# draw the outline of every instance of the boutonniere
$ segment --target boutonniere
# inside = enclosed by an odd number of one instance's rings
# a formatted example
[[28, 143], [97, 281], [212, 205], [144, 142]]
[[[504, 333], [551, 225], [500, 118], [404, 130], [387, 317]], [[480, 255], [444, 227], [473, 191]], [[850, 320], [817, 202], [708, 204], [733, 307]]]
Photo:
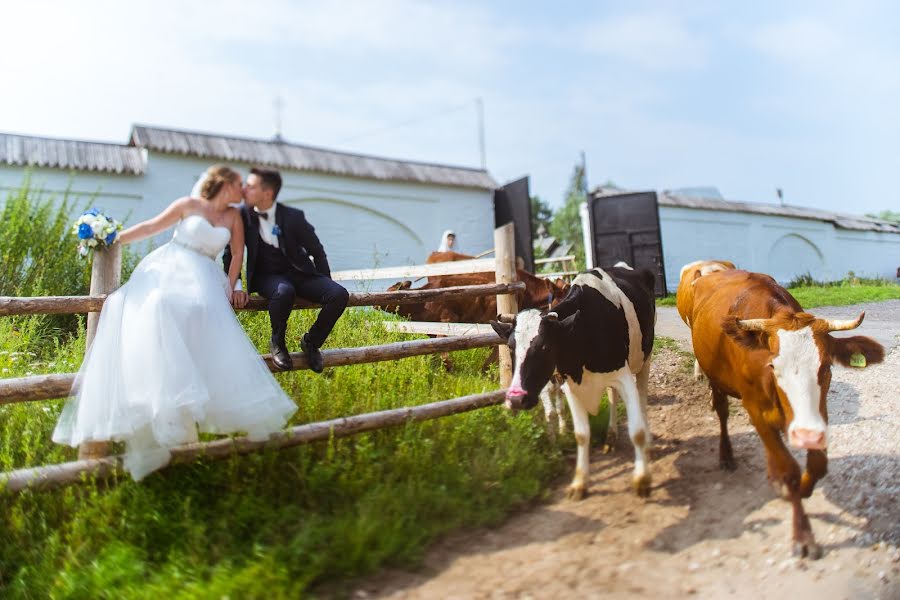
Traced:
[[279, 226], [277, 224], [273, 226], [272, 232], [276, 237], [280, 236], [282, 232]]

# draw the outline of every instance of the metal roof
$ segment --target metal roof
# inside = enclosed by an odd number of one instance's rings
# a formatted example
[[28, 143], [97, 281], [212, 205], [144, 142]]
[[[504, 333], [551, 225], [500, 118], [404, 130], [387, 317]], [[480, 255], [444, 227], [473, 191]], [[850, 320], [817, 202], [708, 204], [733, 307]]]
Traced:
[[498, 185], [486, 170], [390, 159], [349, 153], [289, 143], [279, 139], [271, 140], [236, 137], [139, 125], [135, 125], [131, 134], [131, 145], [158, 152], [229, 161], [234, 161], [279, 168], [382, 180], [402, 181], [492, 190]]
[[[893, 233], [900, 233], [900, 223], [896, 223], [863, 216], [844, 214], [797, 206], [730, 201], [722, 199], [689, 195], [663, 190], [657, 194], [659, 205], [664, 206], [779, 216], [828, 222], [841, 229]], [[592, 193], [593, 195], [604, 196], [627, 194], [632, 192], [612, 187], [598, 187]]]
[[134, 175], [143, 175], [146, 167], [145, 153], [138, 147], [98, 142], [59, 139], [0, 133], [0, 164], [19, 166], [57, 168]]

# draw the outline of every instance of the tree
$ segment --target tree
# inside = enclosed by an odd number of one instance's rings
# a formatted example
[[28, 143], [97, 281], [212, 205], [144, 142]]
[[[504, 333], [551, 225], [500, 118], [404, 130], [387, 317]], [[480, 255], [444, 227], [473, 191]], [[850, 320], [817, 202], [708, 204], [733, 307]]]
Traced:
[[900, 224], [900, 212], [897, 212], [889, 210], [884, 210], [877, 214], [871, 213], [867, 214], [867, 216], [873, 218], [881, 220], [895, 222]]
[[555, 213], [552, 221], [549, 226], [550, 234], [562, 241], [572, 244], [578, 269], [585, 269], [585, 255], [580, 210], [580, 206], [587, 200], [587, 188], [586, 175], [583, 162], [575, 166], [566, 192], [563, 204]]
[[542, 226], [549, 229], [549, 226], [553, 219], [553, 212], [549, 205], [538, 196], [530, 196], [531, 212], [532, 236], [532, 242], [538, 238], [538, 233]]

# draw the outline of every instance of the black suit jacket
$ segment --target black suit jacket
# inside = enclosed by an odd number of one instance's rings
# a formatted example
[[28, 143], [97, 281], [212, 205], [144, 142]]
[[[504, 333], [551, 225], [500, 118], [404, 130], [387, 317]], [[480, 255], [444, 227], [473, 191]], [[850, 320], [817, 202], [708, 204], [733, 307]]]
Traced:
[[[275, 221], [280, 231], [278, 237], [280, 250], [288, 260], [292, 268], [302, 273], [323, 275], [330, 278], [331, 274], [325, 251], [312, 226], [306, 219], [303, 211], [279, 203], [275, 213]], [[259, 217], [248, 205], [241, 205], [240, 210], [244, 226], [247, 264], [248, 293], [257, 291], [254, 279], [261, 240], [259, 232]], [[231, 259], [230, 246], [226, 246], [223, 261], [226, 273], [230, 265]]]

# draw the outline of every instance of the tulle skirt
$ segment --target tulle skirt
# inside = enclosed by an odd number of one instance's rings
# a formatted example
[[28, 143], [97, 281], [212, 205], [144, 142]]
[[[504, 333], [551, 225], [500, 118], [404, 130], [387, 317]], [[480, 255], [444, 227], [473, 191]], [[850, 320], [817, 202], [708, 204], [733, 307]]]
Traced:
[[172, 241], [143, 258], [127, 283], [107, 298], [101, 313], [97, 333], [77, 376], [72, 397], [65, 406], [53, 435], [54, 442], [75, 446], [87, 441], [125, 441], [124, 467], [137, 480], [168, 463], [172, 447], [197, 441], [199, 432], [224, 433], [241, 432], [258, 441], [281, 429], [297, 407], [283, 391], [242, 329], [225, 295], [227, 277], [212, 258]]

